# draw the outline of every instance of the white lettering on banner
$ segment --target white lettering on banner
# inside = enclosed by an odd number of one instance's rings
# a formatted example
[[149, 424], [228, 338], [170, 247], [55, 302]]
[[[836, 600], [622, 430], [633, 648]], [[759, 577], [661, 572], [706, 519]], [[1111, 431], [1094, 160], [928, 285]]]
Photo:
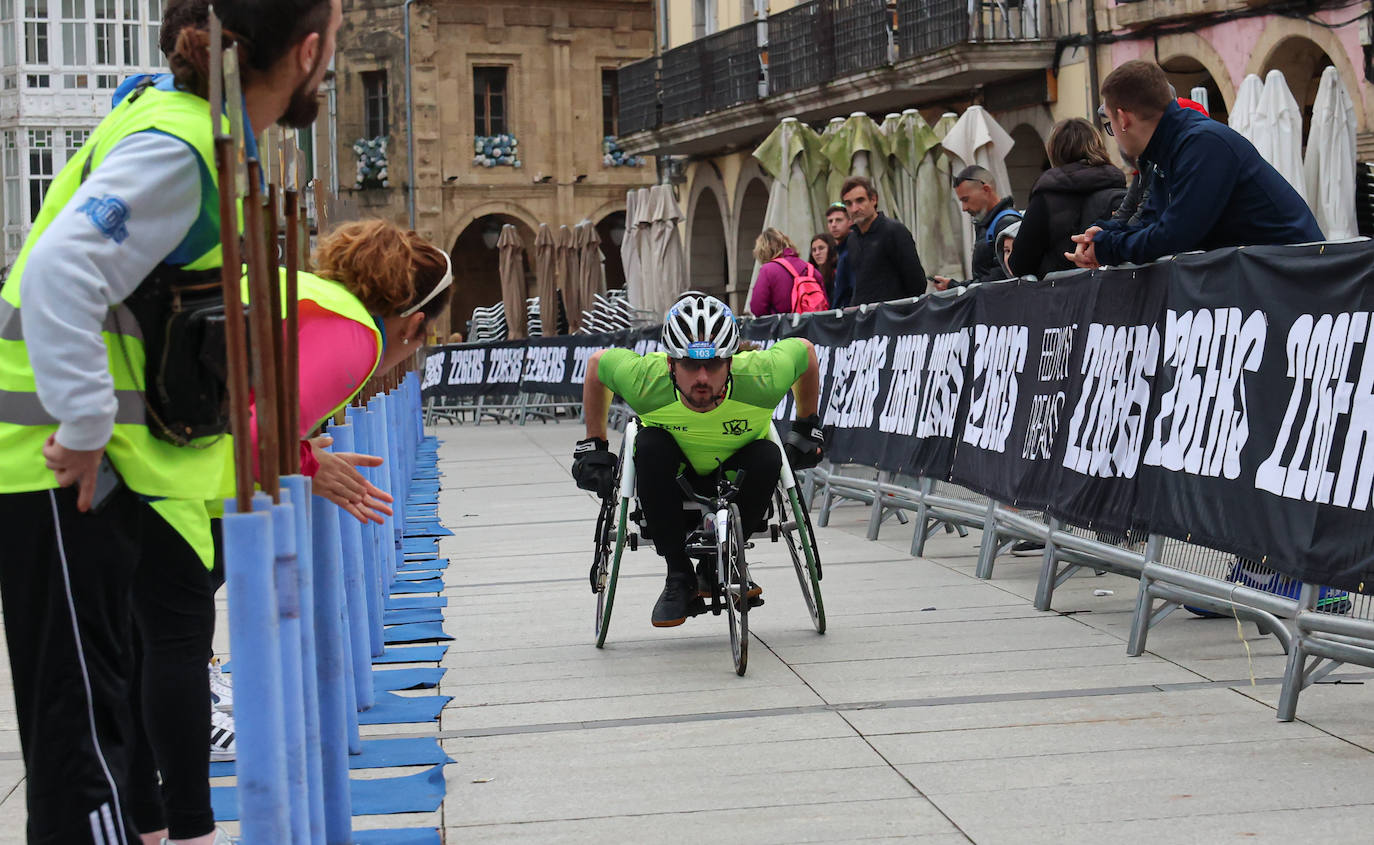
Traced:
[[451, 350], [451, 364], [448, 379], [448, 385], [469, 385], [482, 384], [487, 350], [483, 348], [457, 349]]
[[1063, 464], [1065, 468], [1090, 476], [1133, 478], [1139, 466], [1150, 394], [1149, 377], [1154, 376], [1159, 348], [1159, 334], [1154, 326], [1112, 326], [1095, 323], [1090, 325], [1081, 370], [1083, 378], [1082, 391], [1071, 418]]
[[566, 372], [567, 347], [557, 346], [538, 347], [532, 346], [526, 349], [524, 380], [542, 383], [562, 383]]
[[590, 358], [597, 353], [611, 347], [601, 346], [579, 346], [573, 348], [573, 367], [570, 381], [574, 384], [585, 384]]
[[1066, 378], [1068, 374], [1074, 334], [1078, 324], [1064, 327], [1046, 329], [1042, 338], [1042, 347], [1038, 373], [1038, 381], [1054, 381]]
[[830, 399], [824, 419], [825, 423], [840, 428], [866, 428], [871, 426], [875, 413], [874, 406], [879, 393], [881, 372], [886, 367], [889, 337], [876, 337], [855, 341], [849, 345], [834, 350], [834, 376]]
[[[1364, 510], [1369, 509], [1374, 476], [1374, 377], [1374, 314], [1365, 311], [1332, 315], [1301, 315], [1293, 324], [1286, 339], [1287, 373], [1294, 383], [1272, 454], [1257, 468], [1256, 487], [1287, 498]], [[1338, 473], [1330, 469], [1340, 423], [1348, 416]], [[1355, 383], [1351, 381], [1351, 363], [1359, 356], [1361, 366]], [[1362, 344], [1365, 348], [1357, 353], [1354, 346]]]
[[426, 356], [424, 377], [421, 386], [422, 391], [440, 383], [443, 379], [444, 365], [446, 354], [445, 350]]
[[[980, 324], [974, 327], [973, 374], [973, 391], [962, 437], [963, 442], [985, 450], [1002, 453], [1011, 432], [1019, 389], [1016, 377], [1024, 370], [1027, 354], [1028, 328], [1024, 326], [991, 326]], [[981, 379], [982, 389], [977, 389]]]
[[1036, 395], [1032, 397], [1031, 409], [1022, 450], [1022, 459], [1034, 461], [1043, 460], [1051, 457], [1058, 425], [1066, 398], [1065, 393], [1061, 391], [1056, 393]]
[[518, 384], [520, 380], [525, 350], [518, 347], [511, 348], [491, 348], [491, 367], [487, 382], [491, 384]]
[[1162, 395], [1159, 414], [1154, 421], [1151, 442], [1144, 459], [1146, 464], [1206, 477], [1238, 478], [1241, 471], [1241, 452], [1249, 437], [1248, 409], [1243, 373], [1257, 371], [1261, 363], [1268, 325], [1264, 313], [1255, 310], [1246, 317], [1239, 308], [1220, 308], [1183, 312], [1167, 311], [1163, 345], [1163, 365], [1176, 368], [1172, 387]]
[[656, 339], [642, 339], [634, 345], [634, 351], [641, 356], [645, 356], [657, 352], [662, 351], [663, 347], [660, 341]]
[[922, 378], [931, 339], [930, 335], [908, 335], [896, 337], [893, 359], [893, 379], [879, 421], [879, 431], [910, 436], [914, 431], [924, 382]]
[[964, 367], [968, 359], [970, 331], [966, 328], [935, 336], [927, 364], [925, 381], [927, 385], [918, 416], [917, 437], [953, 437], [959, 403], [962, 394]]

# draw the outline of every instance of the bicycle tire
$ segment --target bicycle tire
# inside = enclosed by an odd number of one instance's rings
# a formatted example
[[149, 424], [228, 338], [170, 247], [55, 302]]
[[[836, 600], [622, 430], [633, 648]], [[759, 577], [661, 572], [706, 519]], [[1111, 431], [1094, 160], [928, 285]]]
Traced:
[[748, 656], [748, 572], [745, 557], [745, 542], [742, 523], [737, 506], [732, 503], [729, 507], [728, 528], [724, 537], [717, 536], [718, 564], [718, 574], [724, 576], [721, 580], [724, 603], [729, 626], [732, 656], [736, 674], [742, 676], [746, 673]]

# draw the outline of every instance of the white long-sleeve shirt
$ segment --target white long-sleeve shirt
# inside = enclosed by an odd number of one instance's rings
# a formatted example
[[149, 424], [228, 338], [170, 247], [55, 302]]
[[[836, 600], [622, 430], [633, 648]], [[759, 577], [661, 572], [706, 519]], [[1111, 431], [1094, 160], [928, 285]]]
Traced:
[[[21, 323], [40, 403], [60, 423], [55, 439], [70, 450], [93, 450], [103, 447], [111, 436], [118, 407], [102, 327], [110, 308], [122, 302], [184, 241], [200, 213], [202, 197], [201, 163], [186, 142], [158, 132], [141, 132], [121, 140], [102, 160], [31, 249], [21, 282]], [[98, 212], [119, 202], [125, 211], [122, 221]]]

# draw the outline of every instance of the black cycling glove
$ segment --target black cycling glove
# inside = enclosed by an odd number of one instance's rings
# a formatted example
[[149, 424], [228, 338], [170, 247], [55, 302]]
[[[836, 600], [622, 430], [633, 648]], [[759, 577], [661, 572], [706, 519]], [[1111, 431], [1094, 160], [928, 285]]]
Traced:
[[808, 417], [796, 420], [784, 441], [784, 450], [789, 462], [794, 470], [808, 469], [817, 466], [823, 458], [825, 442], [820, 418], [817, 413]]
[[617, 457], [609, 452], [607, 440], [600, 438], [588, 438], [578, 442], [574, 450], [574, 457], [571, 473], [579, 488], [595, 493], [603, 498], [610, 498], [615, 492], [615, 477], [617, 465]]

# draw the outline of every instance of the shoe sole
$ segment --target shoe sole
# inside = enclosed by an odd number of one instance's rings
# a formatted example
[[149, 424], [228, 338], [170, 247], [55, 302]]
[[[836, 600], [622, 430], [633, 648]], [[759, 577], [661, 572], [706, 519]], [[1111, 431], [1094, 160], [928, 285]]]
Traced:
[[650, 620], [653, 627], [663, 628], [680, 626], [685, 623], [686, 617], [685, 617], [674, 620], [660, 621], [654, 620]]
[[[755, 599], [761, 596], [762, 592], [762, 588], [757, 586], [746, 593], [746, 598], [751, 599]], [[698, 589], [698, 598], [710, 598], [714, 595], [713, 591], [706, 591]]]
[[210, 755], [210, 762], [231, 762], [236, 760], [236, 752], [220, 752], [212, 751]]

